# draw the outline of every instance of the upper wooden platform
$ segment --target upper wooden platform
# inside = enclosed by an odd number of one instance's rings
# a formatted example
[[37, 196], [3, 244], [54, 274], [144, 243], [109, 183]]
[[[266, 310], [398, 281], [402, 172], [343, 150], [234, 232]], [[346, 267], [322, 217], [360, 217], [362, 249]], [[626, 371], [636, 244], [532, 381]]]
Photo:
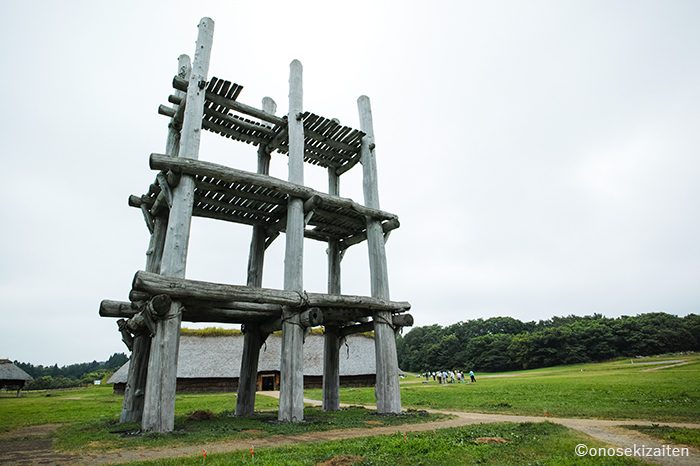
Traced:
[[[206, 85], [205, 104], [202, 128], [229, 138], [255, 145], [262, 145], [270, 152], [276, 151], [284, 154], [288, 154], [287, 116], [278, 117], [241, 103], [237, 99], [243, 87], [237, 84], [214, 77]], [[305, 112], [296, 117], [303, 121], [305, 142], [304, 160], [312, 164], [335, 169], [337, 174], [342, 174], [359, 162], [361, 141], [365, 133], [359, 130], [339, 124], [337, 120], [326, 118], [310, 112]], [[176, 124], [181, 124], [181, 114], [172, 108], [161, 106], [159, 113], [176, 118]], [[188, 81], [175, 77], [173, 83], [175, 89], [185, 92], [188, 87]], [[182, 106], [182, 99], [171, 94], [169, 102]]]

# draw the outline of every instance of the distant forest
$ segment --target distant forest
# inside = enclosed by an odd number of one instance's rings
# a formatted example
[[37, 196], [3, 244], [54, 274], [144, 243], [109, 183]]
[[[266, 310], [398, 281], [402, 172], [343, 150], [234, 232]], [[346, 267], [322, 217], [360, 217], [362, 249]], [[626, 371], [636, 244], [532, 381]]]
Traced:
[[59, 367], [58, 365], [48, 366], [40, 365], [36, 366], [30, 363], [26, 363], [15, 361], [14, 364], [32, 376], [34, 380], [28, 383], [25, 388], [30, 390], [35, 389], [47, 389], [75, 387], [86, 384], [92, 384], [94, 380], [101, 379], [110, 374], [127, 362], [128, 358], [124, 353], [115, 353], [106, 361], [99, 362], [95, 361], [75, 364]]
[[607, 318], [601, 315], [559, 317], [537, 322], [525, 322], [509, 317], [499, 317], [461, 322], [445, 327], [438, 325], [415, 328], [397, 340], [399, 365], [403, 370], [417, 372], [458, 369], [493, 372], [544, 367], [558, 365], [601, 361], [617, 357], [645, 356], [670, 352], [700, 351], [700, 316], [695, 314], [680, 317], [664, 313], [649, 313], [631, 317]]

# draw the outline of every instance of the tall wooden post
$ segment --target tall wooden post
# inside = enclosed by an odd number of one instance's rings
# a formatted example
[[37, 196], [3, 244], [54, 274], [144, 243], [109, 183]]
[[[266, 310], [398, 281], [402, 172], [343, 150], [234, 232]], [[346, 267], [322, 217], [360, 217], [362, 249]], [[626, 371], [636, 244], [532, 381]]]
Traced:
[[[150, 336], [145, 335], [135, 335], [125, 390], [120, 422], [141, 422], [143, 413], [145, 390], [146, 392], [147, 373], [151, 342]], [[160, 273], [161, 264], [167, 227], [168, 218], [167, 210], [153, 219], [153, 227], [147, 252], [146, 271]], [[175, 126], [174, 118], [169, 125], [165, 151], [166, 155], [177, 156], [179, 151], [180, 132]], [[189, 56], [183, 54], [178, 59], [178, 68], [177, 75], [184, 80], [189, 78], [191, 67]], [[175, 95], [184, 99], [185, 94], [181, 91], [176, 91]]]
[[[260, 349], [268, 334], [261, 332], [259, 324], [246, 324], [244, 328], [244, 343], [240, 371], [236, 411], [236, 416], [252, 416], [254, 412], [258, 365]], [[248, 266], [247, 286], [261, 288], [262, 284], [266, 234], [263, 226], [254, 226], [251, 241]], [[258, 167], [257, 172], [265, 175], [269, 174], [270, 154], [264, 144], [260, 144], [258, 150]], [[276, 110], [276, 105], [273, 99], [265, 97], [262, 103], [264, 112], [274, 114]]]
[[[173, 300], [170, 310], [164, 318], [156, 322], [156, 332], [151, 345], [151, 356], [149, 360], [142, 426], [143, 431], [170, 432], [174, 427], [174, 414], [180, 326], [181, 322], [181, 304]], [[179, 157], [198, 159], [207, 75], [213, 38], [214, 22], [209, 18], [203, 18], [198, 25], [199, 31], [189, 84], [181, 134]], [[174, 189], [161, 265], [161, 274], [166, 276], [184, 278], [191, 222], [195, 183], [192, 176], [183, 175], [179, 183]]]
[[[326, 326], [324, 337], [323, 395], [323, 410], [328, 411], [335, 411], [340, 409], [339, 390], [339, 355], [340, 341], [337, 327]], [[341, 250], [337, 240], [330, 240], [328, 244], [328, 293], [339, 295], [341, 291]], [[339, 196], [339, 177], [335, 168], [331, 167], [328, 169], [329, 183], [329, 194]]]
[[[280, 393], [278, 420], [296, 422], [303, 420], [303, 344], [304, 330], [300, 323], [299, 313], [285, 308], [283, 312]], [[289, 143], [288, 178], [290, 182], [303, 185], [304, 132], [301, 117], [303, 105], [302, 64], [297, 60], [293, 60], [290, 65], [288, 131]], [[303, 248], [304, 216], [302, 199], [290, 197], [288, 202], [284, 275], [284, 289], [301, 293], [303, 289]]]
[[[392, 317], [391, 312], [383, 311], [373, 314], [375, 337], [376, 371], [376, 384], [377, 412], [382, 413], [401, 413], [398, 363], [394, 330], [391, 325]], [[362, 138], [361, 153], [361, 163], [363, 167], [363, 189], [365, 204], [368, 207], [379, 209], [378, 187], [374, 143], [373, 123], [369, 98], [362, 95], [358, 100], [361, 129], [366, 135]], [[380, 221], [367, 218], [367, 239], [368, 243], [372, 297], [380, 298], [386, 300], [390, 299], [384, 237]]]

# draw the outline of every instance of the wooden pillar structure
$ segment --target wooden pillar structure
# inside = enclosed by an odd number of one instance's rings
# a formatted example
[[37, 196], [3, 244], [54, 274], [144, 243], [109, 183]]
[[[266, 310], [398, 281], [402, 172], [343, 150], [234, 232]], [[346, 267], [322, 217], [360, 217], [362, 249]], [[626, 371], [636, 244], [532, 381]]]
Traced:
[[[174, 427], [174, 411], [181, 316], [181, 302], [174, 301], [165, 317], [156, 322], [156, 332], [151, 344], [151, 352], [149, 361], [142, 424], [143, 431], [162, 432], [171, 432]], [[205, 98], [205, 91], [202, 83], [206, 82], [213, 39], [214, 23], [210, 18], [203, 18], [198, 25], [199, 30], [186, 99], [186, 105], [180, 139], [179, 158], [198, 159]], [[160, 271], [163, 276], [184, 278], [185, 274], [195, 186], [194, 176], [183, 175], [172, 192], [172, 200]]]
[[[340, 385], [339, 356], [340, 342], [339, 327], [331, 325], [326, 325], [324, 335], [323, 393], [323, 410], [328, 411], [335, 411], [340, 409], [339, 390]], [[342, 251], [338, 240], [329, 240], [327, 249], [328, 261], [328, 294], [339, 295], [341, 291], [341, 269]], [[340, 177], [334, 168], [328, 168], [329, 194], [336, 196], [340, 195], [339, 189]]]
[[[301, 324], [298, 310], [285, 307], [282, 318], [282, 332], [280, 394], [278, 420], [296, 422], [303, 420], [304, 411], [303, 394], [303, 349], [304, 329]], [[293, 60], [290, 65], [289, 92], [288, 135], [289, 141], [288, 182], [303, 186], [304, 180], [303, 168], [304, 160], [304, 131], [302, 118], [303, 98], [302, 64], [297, 60]], [[297, 292], [301, 295], [303, 291], [303, 243], [305, 226], [304, 221], [304, 202], [301, 198], [290, 196], [287, 209], [286, 240], [284, 268], [284, 290]]]
[[[375, 337], [376, 378], [376, 389], [377, 409], [379, 413], [401, 413], [401, 406], [399, 384], [399, 374], [395, 336], [391, 312], [380, 311], [373, 314]], [[379, 210], [378, 186], [373, 125], [370, 102], [368, 96], [361, 96], [358, 100], [361, 130], [366, 134], [362, 139], [360, 162], [363, 168], [363, 189], [365, 205]], [[385, 248], [384, 233], [380, 221], [367, 217], [367, 236], [369, 256], [371, 287], [371, 296], [389, 301], [390, 297]]]
[[[269, 334], [263, 331], [258, 323], [252, 323], [242, 326], [244, 337], [243, 352], [241, 362], [235, 415], [245, 417], [252, 416], [254, 412], [258, 365], [260, 349]], [[261, 226], [254, 226], [251, 241], [248, 265], [247, 286], [258, 288], [262, 287], [266, 235], [265, 228]], [[257, 174], [269, 175], [270, 157], [270, 152], [264, 144], [258, 146], [258, 159]], [[264, 112], [273, 115], [276, 111], [276, 104], [273, 99], [266, 97], [262, 103]]]
[[[129, 319], [119, 322], [123, 340], [134, 349], [121, 417], [121, 421], [141, 421], [142, 430], [152, 432], [173, 431], [180, 321], [243, 323], [244, 342], [235, 415], [250, 416], [254, 413], [258, 362], [261, 346], [270, 333], [282, 329], [279, 421], [296, 422], [304, 420], [304, 393], [303, 342], [306, 328], [325, 325], [324, 350], [323, 409], [339, 410], [340, 342], [350, 334], [375, 330], [377, 408], [380, 413], [398, 413], [401, 409], [394, 327], [413, 325], [408, 302], [390, 302], [384, 238], [400, 224], [396, 215], [379, 210], [373, 127], [368, 97], [357, 99], [362, 130], [340, 125], [339, 121], [303, 111], [302, 64], [296, 60], [290, 63], [288, 117], [277, 117], [273, 99], [263, 98], [262, 110], [238, 101], [242, 85], [208, 76], [214, 24], [210, 18], [201, 19], [192, 69], [186, 56], [181, 56], [168, 101], [179, 107], [160, 106], [157, 112], [171, 118], [165, 154], [150, 154], [149, 165], [159, 173], [144, 195], [129, 197], [129, 205], [141, 209], [151, 234], [146, 270], [135, 273], [128, 302], [105, 300], [100, 305], [100, 316]], [[246, 286], [187, 280], [185, 273], [192, 215], [253, 226]], [[257, 174], [198, 159], [201, 131], [207, 130], [226, 138], [259, 146]], [[368, 240], [372, 297], [341, 295], [341, 260], [346, 249]], [[305, 292], [303, 284], [303, 242], [306, 237], [328, 244], [328, 293]], [[262, 288], [265, 250], [281, 233], [285, 233], [284, 290]], [[339, 196], [340, 176], [361, 162], [363, 169], [364, 205]], [[328, 169], [329, 188], [327, 193], [304, 186], [304, 162]], [[288, 182], [268, 176], [272, 151], [288, 155]]]
[[[148, 363], [150, 354], [151, 337], [145, 333], [134, 335], [134, 340], [120, 418], [120, 422], [141, 422], [142, 418], [147, 378]], [[159, 215], [151, 216], [144, 206], [143, 211], [147, 225], [151, 231], [149, 244], [147, 252], [146, 271], [160, 274], [161, 263], [167, 229], [168, 217], [168, 210], [163, 210]], [[165, 151], [167, 155], [177, 157], [179, 152], [180, 131], [173, 117], [169, 123]], [[189, 79], [191, 68], [190, 57], [183, 54], [178, 57], [177, 75], [183, 79]], [[176, 95], [184, 99], [185, 94], [181, 91], [176, 91]]]

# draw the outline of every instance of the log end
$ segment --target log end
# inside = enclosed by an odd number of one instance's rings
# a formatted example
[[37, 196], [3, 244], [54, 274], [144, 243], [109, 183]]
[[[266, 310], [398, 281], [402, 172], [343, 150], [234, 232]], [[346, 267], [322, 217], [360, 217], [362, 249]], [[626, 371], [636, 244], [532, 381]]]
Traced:
[[152, 298], [151, 303], [153, 309], [157, 316], [162, 317], [166, 315], [170, 309], [172, 301], [170, 297], [164, 294], [160, 294]]

